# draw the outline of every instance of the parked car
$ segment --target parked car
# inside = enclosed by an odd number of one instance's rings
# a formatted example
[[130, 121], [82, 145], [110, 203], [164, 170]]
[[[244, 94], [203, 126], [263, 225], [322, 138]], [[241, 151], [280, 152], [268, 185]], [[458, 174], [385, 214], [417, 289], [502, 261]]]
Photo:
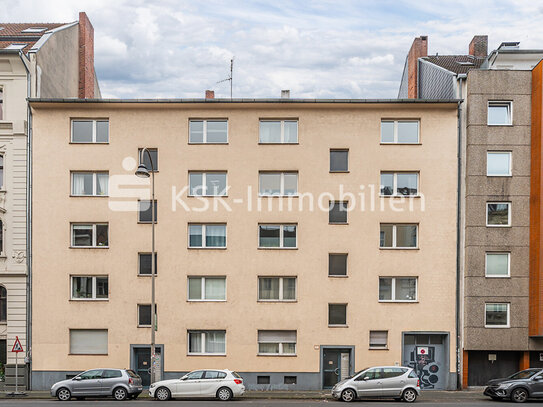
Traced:
[[60, 381], [54, 384], [51, 388], [51, 396], [56, 397], [61, 401], [67, 401], [74, 397], [79, 400], [89, 397], [106, 397], [111, 396], [118, 400], [124, 400], [128, 398], [137, 398], [142, 391], [142, 380], [134, 371], [126, 369], [91, 369], [77, 375], [71, 379]]
[[218, 398], [219, 400], [226, 401], [244, 394], [245, 390], [241, 376], [235, 372], [228, 370], [222, 370], [207, 369], [193, 371], [185, 375], [179, 379], [165, 380], [150, 384], [149, 392], [150, 396], [160, 401], [168, 400], [172, 398], [183, 397], [201, 397]]
[[415, 401], [420, 393], [420, 383], [419, 378], [412, 368], [395, 366], [380, 366], [378, 367], [371, 367], [358, 372], [346, 379], [341, 381], [334, 386], [332, 390], [332, 396], [336, 399], [340, 399], [346, 402], [351, 402], [358, 398], [391, 398], [397, 400], [402, 400], [410, 403]]
[[539, 368], [531, 368], [516, 373], [506, 378], [490, 380], [484, 390], [484, 394], [490, 397], [494, 400], [510, 399], [511, 401], [521, 403], [526, 401], [531, 398], [543, 398], [543, 369]]

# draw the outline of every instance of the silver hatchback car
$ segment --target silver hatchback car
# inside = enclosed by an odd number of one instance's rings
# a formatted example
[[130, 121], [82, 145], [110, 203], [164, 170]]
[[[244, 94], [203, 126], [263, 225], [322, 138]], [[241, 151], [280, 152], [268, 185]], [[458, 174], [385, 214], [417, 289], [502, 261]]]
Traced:
[[126, 369], [92, 369], [79, 374], [72, 378], [55, 383], [51, 388], [51, 396], [56, 397], [61, 401], [67, 401], [74, 397], [79, 400], [89, 397], [104, 397], [111, 396], [118, 400], [124, 400], [128, 398], [137, 398], [143, 389], [141, 377], [133, 371]]
[[402, 400], [406, 402], [414, 402], [420, 394], [420, 383], [419, 378], [412, 368], [395, 366], [380, 366], [365, 369], [356, 373], [351, 377], [341, 381], [334, 386], [332, 390], [332, 396], [337, 399], [347, 402], [353, 401], [358, 398], [392, 398], [396, 400]]

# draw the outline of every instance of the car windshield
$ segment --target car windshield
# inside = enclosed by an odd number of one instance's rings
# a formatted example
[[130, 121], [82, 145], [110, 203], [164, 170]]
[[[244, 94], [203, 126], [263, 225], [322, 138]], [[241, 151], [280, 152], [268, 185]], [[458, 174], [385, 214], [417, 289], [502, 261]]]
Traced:
[[355, 377], [366, 370], [370, 369], [369, 368], [365, 368], [356, 372], [352, 375], [346, 378], [349, 379]]
[[532, 377], [541, 371], [539, 370], [525, 370], [516, 373], [508, 377], [508, 379], [514, 379], [512, 380], [519, 379], [527, 379]]

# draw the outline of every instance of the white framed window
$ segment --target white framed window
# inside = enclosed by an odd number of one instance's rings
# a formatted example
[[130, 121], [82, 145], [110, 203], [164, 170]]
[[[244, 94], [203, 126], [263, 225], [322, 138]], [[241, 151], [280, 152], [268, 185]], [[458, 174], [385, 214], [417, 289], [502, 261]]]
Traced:
[[69, 329], [70, 349], [70, 354], [91, 355], [108, 355], [108, 329]]
[[491, 126], [494, 125], [512, 125], [512, 101], [488, 101], [488, 111], [487, 124]]
[[259, 224], [259, 248], [275, 248], [288, 249], [297, 248], [297, 224]]
[[512, 152], [502, 151], [487, 151], [487, 176], [491, 177], [510, 176], [512, 175]]
[[485, 303], [485, 328], [510, 328], [510, 303]]
[[188, 230], [189, 232], [189, 248], [226, 248], [226, 224], [189, 224]]
[[380, 179], [380, 192], [381, 196], [418, 196], [419, 192], [419, 172], [381, 172]]
[[388, 347], [388, 331], [381, 330], [383, 331], [370, 331], [369, 334], [369, 348], [372, 349], [387, 349]]
[[258, 355], [273, 355], [277, 356], [286, 355], [296, 355], [297, 331], [293, 330], [258, 330]]
[[75, 248], [108, 248], [108, 223], [91, 223], [87, 224], [81, 223], [71, 223], [71, 246]]
[[381, 144], [420, 144], [420, 120], [409, 120], [403, 119], [401, 120], [381, 120]]
[[224, 144], [228, 143], [228, 121], [225, 119], [191, 119], [189, 122], [189, 144]]
[[109, 119], [72, 119], [71, 124], [71, 143], [109, 143]]
[[188, 276], [188, 301], [226, 301], [226, 277], [222, 277], [210, 276], [206, 277]]
[[487, 206], [486, 217], [486, 227], [511, 227], [511, 202], [489, 202], [485, 205]]
[[199, 355], [203, 354], [214, 355], [226, 355], [226, 331], [222, 330], [188, 330], [188, 355]]
[[416, 277], [379, 277], [379, 302], [417, 302], [418, 280]]
[[490, 277], [497, 278], [510, 277], [510, 252], [504, 252], [500, 253], [496, 252], [487, 252], [485, 258], [485, 276]]
[[189, 171], [189, 196], [227, 196], [227, 172], [225, 171], [202, 172], [196, 171]]
[[296, 287], [297, 277], [282, 277], [260, 276], [258, 279], [258, 301], [296, 301]]
[[72, 185], [71, 192], [73, 196], [108, 196], [109, 172], [96, 172], [74, 171], [71, 174], [71, 183]]
[[108, 276], [77, 276], [73, 275], [71, 278], [71, 300], [107, 300], [109, 295], [108, 284]]
[[413, 249], [418, 247], [418, 224], [390, 224], [382, 223], [380, 226], [380, 248], [395, 249]]
[[259, 196], [294, 196], [298, 194], [298, 172], [275, 172], [261, 171], [259, 174]]
[[259, 129], [259, 144], [294, 144], [298, 143], [298, 120], [283, 120], [261, 119]]

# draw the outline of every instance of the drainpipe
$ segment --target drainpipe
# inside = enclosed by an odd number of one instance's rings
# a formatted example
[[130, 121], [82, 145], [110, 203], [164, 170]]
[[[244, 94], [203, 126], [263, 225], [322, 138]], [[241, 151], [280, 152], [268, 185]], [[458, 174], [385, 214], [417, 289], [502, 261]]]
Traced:
[[[32, 117], [30, 107], [27, 100], [27, 158], [26, 179], [27, 183], [26, 190], [26, 259], [27, 266], [26, 296], [26, 305], [27, 309], [26, 316], [26, 356], [25, 361], [28, 361], [27, 366], [27, 381], [26, 386], [29, 391], [32, 387], [31, 378], [31, 360], [32, 362], [31, 354], [32, 332], [31, 326], [32, 316], [32, 277], [31, 268], [32, 267], [31, 256], [31, 183], [30, 179], [31, 175], [31, 149]], [[20, 57], [27, 73], [27, 98], [31, 98], [31, 76], [30, 71], [25, 62], [22, 51], [20, 51]]]
[[456, 388], [460, 391], [462, 383], [460, 379], [461, 375], [461, 335], [462, 330], [461, 321], [462, 300], [461, 295], [461, 288], [462, 280], [461, 265], [462, 259], [461, 252], [462, 222], [461, 218], [462, 212], [462, 111], [463, 97], [462, 92], [463, 80], [467, 79], [467, 74], [458, 74], [459, 87], [458, 98], [458, 124], [457, 167], [457, 223], [456, 278], [456, 349], [456, 373], [457, 381]]

